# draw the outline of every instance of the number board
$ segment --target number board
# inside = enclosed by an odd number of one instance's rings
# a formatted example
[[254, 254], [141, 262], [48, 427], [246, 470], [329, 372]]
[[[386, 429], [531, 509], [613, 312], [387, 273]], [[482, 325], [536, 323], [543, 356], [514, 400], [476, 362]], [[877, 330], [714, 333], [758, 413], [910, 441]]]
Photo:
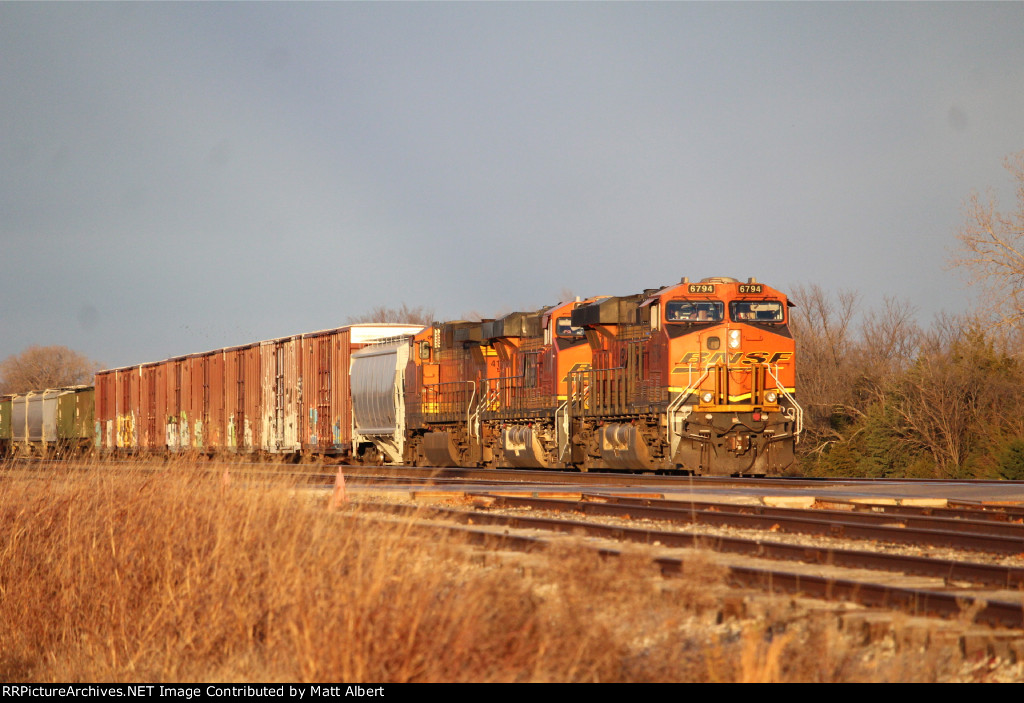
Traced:
[[738, 286], [738, 292], [741, 294], [758, 294], [763, 293], [763, 286], [760, 284], [742, 284]]
[[688, 284], [688, 293], [693, 294], [714, 294], [715, 290], [715, 286], [712, 284]]

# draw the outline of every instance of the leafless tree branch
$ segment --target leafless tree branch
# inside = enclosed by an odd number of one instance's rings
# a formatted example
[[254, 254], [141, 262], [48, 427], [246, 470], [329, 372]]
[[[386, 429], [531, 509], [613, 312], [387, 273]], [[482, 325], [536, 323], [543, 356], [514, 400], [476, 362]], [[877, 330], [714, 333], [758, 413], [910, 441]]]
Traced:
[[29, 391], [92, 383], [94, 373], [102, 366], [98, 363], [90, 360], [85, 356], [64, 346], [32, 346], [20, 353], [9, 357], [0, 363], [0, 393], [20, 393]]

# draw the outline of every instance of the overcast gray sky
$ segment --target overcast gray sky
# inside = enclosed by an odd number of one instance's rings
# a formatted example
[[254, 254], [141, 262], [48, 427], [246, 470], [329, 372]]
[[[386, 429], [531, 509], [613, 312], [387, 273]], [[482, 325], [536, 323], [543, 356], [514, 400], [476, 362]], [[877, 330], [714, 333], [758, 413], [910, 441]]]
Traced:
[[946, 264], [968, 194], [992, 186], [1011, 205], [1004, 157], [1024, 148], [1024, 3], [2, 3], [0, 14], [0, 359], [31, 344], [66, 344], [112, 367], [336, 326], [378, 304], [431, 306], [440, 320], [557, 303], [561, 293], [623, 295], [689, 278], [750, 275], [784, 290], [800, 282], [860, 290], [868, 307], [891, 295], [914, 303], [924, 324], [938, 311], [963, 312], [973, 293]]

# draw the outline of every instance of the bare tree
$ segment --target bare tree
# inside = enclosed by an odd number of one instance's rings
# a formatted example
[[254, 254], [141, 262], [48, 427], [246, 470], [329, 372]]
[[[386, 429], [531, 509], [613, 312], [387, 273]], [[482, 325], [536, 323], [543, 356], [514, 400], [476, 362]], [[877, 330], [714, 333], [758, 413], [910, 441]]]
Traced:
[[434, 320], [434, 310], [423, 306], [411, 306], [403, 302], [399, 308], [393, 308], [382, 305], [375, 307], [367, 313], [348, 317], [348, 324], [369, 323], [405, 323], [429, 326]]
[[885, 403], [886, 391], [911, 365], [918, 355], [922, 337], [922, 331], [914, 319], [916, 311], [914, 307], [905, 301], [887, 297], [881, 309], [871, 309], [865, 314], [861, 325], [860, 340], [855, 357], [855, 363], [860, 370], [860, 388], [865, 399]]
[[101, 368], [101, 364], [90, 360], [85, 356], [64, 346], [32, 346], [20, 353], [9, 357], [0, 363], [0, 393], [20, 393], [29, 391], [92, 383], [94, 373]]
[[461, 314], [459, 319], [467, 321], [477, 322], [481, 322], [486, 319], [482, 313], [478, 310], [474, 309], [469, 311], [463, 311]]
[[1024, 151], [1006, 157], [1004, 165], [1011, 175], [1016, 187], [1016, 208], [1011, 212], [999, 212], [995, 197], [991, 192], [984, 199], [976, 192], [971, 195], [965, 206], [966, 221], [959, 231], [960, 248], [952, 258], [952, 264], [965, 267], [970, 271], [971, 283], [980, 285], [985, 293], [986, 309], [999, 323], [1017, 325], [1024, 321]]
[[858, 372], [855, 361], [856, 343], [853, 326], [858, 309], [858, 295], [852, 291], [841, 291], [835, 300], [817, 284], [796, 286], [789, 295], [796, 305], [792, 312], [791, 324], [797, 344], [797, 397], [808, 412], [805, 428], [812, 446], [821, 446], [840, 437], [842, 427], [862, 413], [854, 393]]
[[1009, 437], [1020, 437], [1024, 427], [1021, 418], [1024, 407], [1019, 391], [1024, 375], [1020, 364], [998, 348], [977, 319], [965, 318], [941, 318], [929, 333], [923, 335], [919, 356], [894, 387], [895, 406], [904, 426], [903, 441], [932, 456], [936, 478], [956, 476], [966, 472], [971, 458], [989, 453]]
[[903, 440], [916, 451], [926, 452], [933, 458], [935, 477], [949, 477], [955, 475], [957, 467], [962, 465], [970, 449], [972, 420], [976, 410], [978, 389], [981, 381], [969, 366], [956, 363], [947, 347], [932, 336], [923, 344], [923, 352], [910, 372], [901, 378], [896, 390], [895, 408], [904, 425]]

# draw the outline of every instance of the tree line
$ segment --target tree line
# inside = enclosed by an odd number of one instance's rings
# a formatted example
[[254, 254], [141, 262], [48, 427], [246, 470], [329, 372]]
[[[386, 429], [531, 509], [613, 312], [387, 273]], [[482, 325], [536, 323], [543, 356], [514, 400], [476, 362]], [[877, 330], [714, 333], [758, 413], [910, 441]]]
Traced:
[[856, 294], [846, 290], [832, 295], [813, 285], [793, 290], [792, 330], [797, 341], [797, 397], [804, 409], [805, 431], [799, 446], [800, 468], [806, 474], [836, 476], [962, 478], [1024, 478], [1024, 366], [1020, 359], [1021, 341], [1019, 329], [994, 327], [980, 315], [940, 316], [927, 329], [918, 325], [909, 306], [890, 300], [878, 309], [862, 311]]
[[18, 354], [10, 356], [0, 362], [0, 395], [5, 394], [23, 393], [28, 391], [86, 384], [91, 386], [95, 372], [101, 368], [101, 364], [65, 346], [32, 346]]
[[1017, 191], [1014, 209], [1001, 212], [994, 196], [974, 194], [967, 200], [964, 223], [958, 232], [959, 248], [952, 259], [984, 293], [979, 309], [961, 316], [940, 316], [928, 327], [919, 326], [912, 308], [896, 300], [887, 300], [880, 309], [862, 311], [856, 291], [827, 292], [815, 285], [799, 287], [790, 294], [798, 307], [793, 309], [792, 325], [797, 344], [797, 396], [805, 410], [805, 433], [800, 446], [800, 468], [804, 473], [837, 476], [905, 476], [947, 478], [993, 478], [1024, 479], [1024, 248], [1024, 155], [1022, 151], [1004, 161]]

